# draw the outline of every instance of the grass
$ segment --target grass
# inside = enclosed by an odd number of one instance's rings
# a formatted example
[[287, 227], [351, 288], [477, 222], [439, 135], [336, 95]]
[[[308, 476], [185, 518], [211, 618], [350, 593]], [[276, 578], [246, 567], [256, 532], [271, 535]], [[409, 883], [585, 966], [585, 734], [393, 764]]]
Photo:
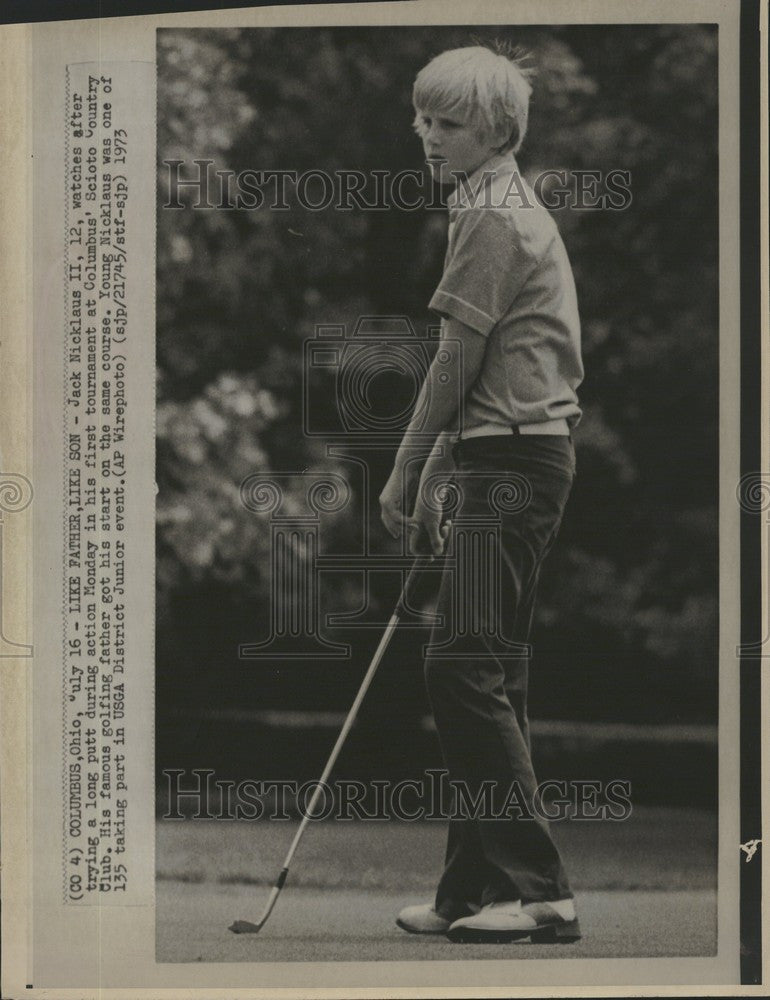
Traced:
[[[639, 807], [623, 822], [567, 821], [552, 824], [553, 836], [561, 850], [574, 890], [681, 890], [716, 888], [717, 815], [707, 810]], [[291, 885], [312, 888], [398, 890], [406, 886], [416, 891], [431, 892], [441, 872], [446, 827], [444, 822], [339, 822], [329, 821], [309, 823], [291, 866]], [[158, 880], [229, 885], [273, 885], [297, 827], [296, 821], [233, 822], [189, 819], [157, 822], [156, 867]]]

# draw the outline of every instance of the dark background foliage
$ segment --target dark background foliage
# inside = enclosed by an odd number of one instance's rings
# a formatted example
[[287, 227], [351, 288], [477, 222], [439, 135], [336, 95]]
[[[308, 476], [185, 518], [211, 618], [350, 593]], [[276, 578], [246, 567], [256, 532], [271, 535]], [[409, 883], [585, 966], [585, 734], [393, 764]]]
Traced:
[[[537, 73], [521, 168], [530, 179], [543, 169], [629, 170], [633, 200], [625, 211], [554, 211], [572, 261], [581, 309], [586, 377], [580, 393], [585, 415], [576, 433], [579, 472], [562, 531], [542, 579], [536, 626], [531, 705], [533, 717], [638, 722], [713, 722], [716, 716], [718, 307], [716, 30], [709, 26], [618, 26], [530, 28], [325, 28], [158, 32], [158, 205], [168, 198], [168, 160], [213, 159], [214, 169], [420, 170], [422, 151], [412, 130], [411, 83], [431, 56], [475, 38], [508, 40], [529, 50]], [[238, 497], [241, 480], [258, 471], [323, 469], [351, 476], [343, 461], [326, 457], [323, 440], [302, 434], [303, 345], [319, 323], [353, 325], [361, 314], [406, 315], [420, 333], [435, 319], [425, 308], [441, 271], [447, 223], [442, 211], [304, 211], [292, 197], [290, 211], [195, 211], [191, 192], [183, 192], [184, 210], [159, 209], [157, 251], [157, 682], [160, 756], [201, 734], [189, 721], [201, 709], [347, 709], [378, 634], [374, 629], [333, 634], [355, 648], [350, 662], [238, 661], [238, 643], [266, 638], [270, 603], [270, 528], [265, 518], [245, 510]], [[406, 745], [426, 710], [419, 655], [425, 632], [407, 629], [396, 640], [366, 708], [371, 720], [399, 726]], [[323, 521], [324, 552], [355, 551], [362, 517], [368, 517], [375, 551], [395, 551], [378, 520], [375, 499], [390, 466], [387, 453], [372, 468], [372, 496]], [[324, 607], [353, 611], [362, 601], [358, 576], [332, 573], [324, 584]], [[370, 595], [373, 618], [388, 616], [395, 581], [383, 579]], [[410, 388], [384, 379], [375, 391], [402, 396]]]

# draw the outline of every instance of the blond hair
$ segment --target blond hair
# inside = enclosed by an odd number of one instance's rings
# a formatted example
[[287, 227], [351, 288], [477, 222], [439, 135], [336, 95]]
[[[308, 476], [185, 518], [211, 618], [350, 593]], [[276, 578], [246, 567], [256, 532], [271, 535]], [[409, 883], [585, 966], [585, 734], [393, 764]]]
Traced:
[[413, 103], [417, 114], [413, 125], [419, 135], [425, 133], [421, 115], [427, 112], [457, 114], [465, 121], [473, 120], [478, 122], [481, 130], [506, 137], [499, 149], [518, 152], [527, 130], [532, 71], [522, 65], [522, 54], [497, 52], [485, 46], [474, 45], [445, 51], [430, 61], [416, 77], [413, 90]]

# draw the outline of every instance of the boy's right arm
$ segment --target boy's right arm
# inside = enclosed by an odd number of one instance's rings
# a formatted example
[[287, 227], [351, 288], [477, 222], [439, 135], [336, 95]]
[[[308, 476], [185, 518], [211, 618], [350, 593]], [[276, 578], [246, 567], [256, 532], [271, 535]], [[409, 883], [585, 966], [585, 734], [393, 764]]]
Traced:
[[445, 356], [440, 363], [434, 358], [419, 393], [412, 419], [396, 455], [393, 469], [380, 497], [383, 524], [393, 537], [399, 537], [409, 522], [406, 512], [412, 505], [419, 478], [414, 462], [410, 462], [412, 443], [422, 443], [429, 434], [435, 443], [437, 437], [455, 425], [460, 401], [464, 399], [480, 371], [486, 346], [486, 338], [460, 322], [452, 319], [446, 325], [447, 336], [443, 341], [442, 352]]
[[423, 550], [426, 537], [433, 556], [441, 555], [451, 526], [449, 521], [442, 523], [443, 513], [441, 501], [442, 487], [450, 480], [455, 467], [451, 450], [457, 433], [448, 430], [439, 434], [433, 449], [422, 470], [414, 508], [408, 523], [410, 550], [415, 555]]

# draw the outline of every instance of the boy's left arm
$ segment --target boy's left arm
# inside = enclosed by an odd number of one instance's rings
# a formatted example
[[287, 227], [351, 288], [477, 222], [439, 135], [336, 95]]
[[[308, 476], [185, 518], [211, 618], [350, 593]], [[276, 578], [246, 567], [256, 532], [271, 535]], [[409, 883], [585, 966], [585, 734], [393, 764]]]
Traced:
[[413, 457], [412, 445], [417, 444], [433, 444], [438, 435], [450, 427], [457, 413], [459, 400], [464, 399], [477, 377], [481, 368], [487, 341], [483, 335], [456, 319], [450, 317], [445, 319], [440, 349], [449, 358], [440, 363], [434, 358], [420, 391], [411, 422], [404, 435], [395, 460], [393, 470], [380, 496], [383, 523], [393, 537], [399, 537], [409, 520], [408, 514], [413, 507], [419, 480], [418, 463], [408, 460]]

